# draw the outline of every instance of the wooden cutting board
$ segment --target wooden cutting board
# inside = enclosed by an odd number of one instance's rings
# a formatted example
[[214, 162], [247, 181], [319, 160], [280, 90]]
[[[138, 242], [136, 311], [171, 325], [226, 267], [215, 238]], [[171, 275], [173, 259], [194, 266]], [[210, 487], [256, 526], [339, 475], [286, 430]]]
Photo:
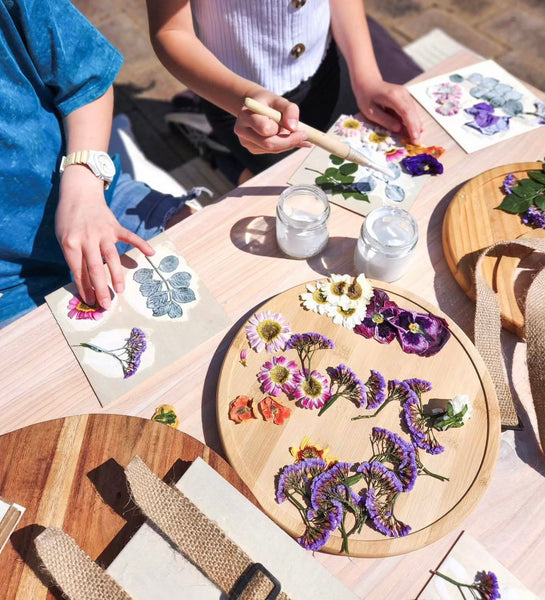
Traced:
[[[367, 526], [349, 540], [350, 555], [375, 557], [406, 553], [435, 541], [456, 527], [469, 513], [483, 494], [490, 480], [498, 451], [500, 435], [499, 413], [495, 391], [486, 368], [472, 343], [459, 328], [436, 308], [414, 295], [394, 286], [376, 282], [402, 308], [437, 314], [448, 320], [453, 335], [437, 355], [426, 358], [404, 353], [397, 341], [384, 345], [355, 334], [350, 330], [334, 324], [329, 317], [305, 310], [300, 306], [299, 295], [305, 291], [304, 285], [288, 290], [266, 302], [254, 312], [268, 310], [281, 313], [290, 324], [293, 333], [318, 332], [334, 340], [336, 349], [316, 352], [312, 367], [325, 374], [327, 367], [345, 363], [365, 382], [371, 368], [380, 371], [386, 380], [420, 378], [431, 382], [434, 389], [423, 397], [424, 404], [433, 399], [449, 399], [460, 393], [468, 394], [474, 406], [474, 416], [464, 427], [439, 433], [437, 438], [447, 448], [443, 454], [422, 457], [426, 468], [449, 478], [448, 483], [424, 476], [419, 477], [414, 490], [396, 500], [396, 516], [412, 527], [412, 533], [402, 538], [388, 538]], [[301, 535], [304, 529], [297, 510], [288, 502], [278, 504], [275, 499], [275, 479], [282, 467], [293, 462], [289, 449], [298, 446], [305, 436], [310, 436], [311, 442], [330, 449], [330, 454], [341, 461], [361, 462], [371, 458], [370, 432], [373, 426], [384, 427], [408, 437], [401, 429], [399, 403], [392, 402], [376, 418], [351, 421], [351, 417], [364, 412], [344, 399], [340, 399], [319, 418], [316, 411], [299, 408], [283, 394], [279, 401], [293, 409], [290, 418], [282, 427], [259, 418], [238, 424], [228, 419], [229, 403], [239, 395], [254, 397], [255, 406], [265, 396], [256, 377], [260, 367], [271, 355], [248, 350], [247, 367], [240, 363], [240, 350], [249, 347], [243, 324], [226, 353], [218, 384], [217, 411], [218, 428], [229, 461], [252, 491], [267, 514], [294, 537]], [[339, 554], [341, 547], [341, 536], [335, 532], [322, 550]], [[296, 352], [286, 351], [284, 355], [297, 361]]]
[[[545, 230], [533, 228], [523, 224], [519, 215], [513, 215], [497, 209], [504, 197], [501, 190], [504, 179], [511, 172], [518, 178], [525, 178], [528, 170], [541, 170], [542, 163], [516, 163], [491, 169], [468, 181], [455, 195], [448, 206], [443, 223], [442, 239], [444, 252], [449, 268], [464, 291], [471, 299], [475, 300], [474, 274], [476, 262], [481, 252], [495, 242], [523, 237], [536, 237], [545, 238]], [[520, 337], [524, 337], [524, 303], [527, 289], [537, 268], [543, 261], [543, 255], [518, 248], [514, 252], [508, 251], [499, 256], [486, 257], [483, 263], [483, 273], [489, 285], [498, 294], [503, 326]]]
[[0, 599], [60, 599], [59, 593], [48, 589], [48, 583], [33, 547], [33, 540], [47, 525], [60, 527], [75, 539], [79, 546], [103, 567], [107, 567], [145, 520], [130, 499], [123, 470], [134, 455], [138, 454], [154, 472], [170, 482], [177, 481], [196, 457], [201, 457], [221, 475], [254, 503], [253, 496], [232, 468], [219, 456], [199, 441], [184, 433], [166, 425], [135, 417], [104, 414], [96, 414], [63, 418], [40, 423], [0, 436], [0, 495], [25, 506], [26, 510], [16, 530], [0, 556]]

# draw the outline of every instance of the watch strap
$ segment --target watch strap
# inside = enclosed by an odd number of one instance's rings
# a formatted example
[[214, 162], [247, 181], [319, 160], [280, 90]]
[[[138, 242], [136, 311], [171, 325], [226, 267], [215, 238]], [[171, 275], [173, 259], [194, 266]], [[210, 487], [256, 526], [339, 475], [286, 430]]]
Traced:
[[63, 156], [60, 167], [60, 172], [62, 173], [66, 167], [75, 164], [87, 164], [89, 159], [89, 150], [82, 150], [80, 151], [73, 152], [65, 156]]

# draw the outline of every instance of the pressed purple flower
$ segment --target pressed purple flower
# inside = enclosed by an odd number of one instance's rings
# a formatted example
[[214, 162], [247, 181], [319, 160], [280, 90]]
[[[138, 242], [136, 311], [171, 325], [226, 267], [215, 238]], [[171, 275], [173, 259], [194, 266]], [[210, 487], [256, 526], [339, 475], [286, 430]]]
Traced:
[[240, 362], [243, 366], [247, 366], [247, 349], [245, 348], [243, 348], [240, 352], [239, 360]]
[[300, 402], [301, 406], [305, 408], [312, 409], [321, 408], [327, 401], [331, 397], [328, 379], [324, 376], [314, 369], [309, 376], [308, 372], [297, 371], [294, 376], [294, 390], [292, 394], [294, 399]]
[[397, 333], [399, 341], [404, 352], [411, 353], [426, 357], [433, 356], [443, 347], [450, 337], [450, 332], [446, 320], [435, 315], [403, 310], [397, 315]]
[[537, 123], [540, 124], [545, 124], [545, 103], [541, 101], [537, 100], [534, 101], [535, 113], [534, 113], [537, 118]]
[[401, 483], [404, 492], [412, 490], [414, 486], [418, 473], [418, 467], [416, 459], [416, 454], [414, 446], [395, 433], [380, 427], [373, 427], [371, 437], [371, 443], [374, 450], [374, 455], [373, 460], [377, 460], [381, 462], [387, 462], [391, 464]]
[[476, 574], [475, 581], [476, 588], [483, 596], [484, 600], [498, 600], [501, 596], [497, 576], [491, 571], [486, 572], [482, 571]]
[[257, 376], [261, 384], [263, 390], [266, 394], [277, 397], [282, 391], [288, 395], [292, 393], [295, 387], [294, 382], [295, 375], [298, 370], [297, 364], [283, 356], [273, 356], [271, 360], [264, 363], [261, 368]]
[[289, 325], [281, 314], [268, 311], [263, 311], [252, 316], [245, 327], [246, 334], [251, 348], [259, 352], [264, 350], [269, 353], [275, 353], [283, 350], [287, 342], [291, 336], [291, 330]]
[[409, 379], [405, 379], [404, 383], [409, 386], [410, 389], [414, 391], [419, 398], [421, 398], [422, 394], [428, 392], [432, 390], [432, 385], [429, 381], [417, 378], [413, 378]]
[[320, 349], [334, 349], [335, 345], [333, 341], [325, 336], [318, 333], [308, 332], [301, 334], [293, 334], [288, 341], [286, 345], [286, 349], [293, 349], [308, 352]]
[[329, 539], [332, 529], [325, 527], [321, 527], [314, 525], [314, 521], [311, 521], [307, 526], [303, 535], [297, 538], [297, 542], [305, 549], [311, 551], [319, 551]]
[[327, 369], [330, 377], [330, 391], [332, 396], [343, 397], [355, 403], [359, 407], [364, 405], [366, 401], [366, 387], [352, 370], [344, 364], [341, 364], [336, 367]]
[[426, 417], [423, 413], [420, 401], [414, 393], [403, 403], [403, 417], [414, 445], [430, 454], [439, 454], [444, 451], [444, 447], [439, 444], [434, 435], [433, 428], [429, 425]]
[[512, 188], [515, 184], [517, 182], [517, 178], [516, 177], [513, 173], [509, 173], [504, 179], [502, 186], [502, 189], [505, 194], [510, 195], [512, 192]]
[[367, 391], [367, 409], [375, 409], [382, 405], [386, 398], [386, 389], [387, 385], [385, 380], [381, 373], [375, 370], [371, 370], [371, 373], [365, 384]]
[[343, 503], [350, 502], [356, 505], [359, 499], [346, 484], [346, 480], [349, 475], [351, 464], [347, 463], [336, 463], [333, 467], [315, 477], [311, 484], [310, 506], [315, 514], [322, 512], [329, 513], [335, 528], [341, 524], [344, 511], [343, 508]]
[[398, 380], [394, 379], [388, 381], [388, 392], [387, 401], [398, 401], [403, 404], [409, 397], [414, 396], [414, 393], [406, 382], [405, 380]]
[[327, 462], [319, 458], [310, 458], [294, 464], [290, 464], [283, 467], [279, 475], [277, 483], [276, 499], [279, 504], [285, 501], [290, 493], [294, 492], [304, 496], [309, 494], [311, 481], [317, 475], [324, 471], [327, 467]]
[[382, 290], [375, 288], [373, 295], [367, 307], [366, 315], [363, 319], [360, 324], [354, 327], [354, 332], [368, 339], [373, 338], [381, 343], [389, 343], [396, 337], [396, 330], [392, 323], [395, 321], [399, 309], [396, 303], [389, 300], [387, 293]]
[[408, 535], [411, 530], [410, 526], [398, 520], [394, 515], [392, 509], [393, 498], [388, 498], [378, 494], [376, 488], [371, 488], [365, 492], [363, 499], [364, 505], [373, 524], [378, 531], [389, 537], [402, 537]]
[[521, 219], [524, 224], [532, 226], [536, 228], [545, 228], [545, 212], [541, 210], [534, 206], [532, 206], [522, 214]]
[[475, 129], [484, 135], [493, 135], [501, 131], [509, 130], [510, 116], [499, 116], [494, 114], [494, 108], [492, 105], [485, 102], [481, 102], [469, 108], [464, 109], [466, 113], [473, 116], [474, 120], [464, 124]]
[[378, 461], [367, 461], [360, 464], [357, 469], [357, 472], [362, 474], [368, 486], [378, 489], [381, 494], [395, 494], [403, 491], [403, 487], [396, 474], [382, 463]]
[[400, 163], [411, 176], [430, 175], [435, 175], [443, 173], [443, 166], [434, 156], [427, 154], [419, 154], [414, 156], [408, 156], [402, 159]]

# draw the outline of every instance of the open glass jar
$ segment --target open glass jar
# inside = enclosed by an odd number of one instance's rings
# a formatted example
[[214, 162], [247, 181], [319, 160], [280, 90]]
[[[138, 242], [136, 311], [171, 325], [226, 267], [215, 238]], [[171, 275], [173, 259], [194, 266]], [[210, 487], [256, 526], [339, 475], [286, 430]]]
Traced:
[[284, 253], [294, 258], [307, 258], [315, 255], [322, 251], [328, 242], [328, 221], [330, 213], [330, 208], [327, 196], [319, 187], [312, 185], [296, 185], [288, 188], [282, 192], [277, 205], [276, 233], [279, 246]]
[[382, 206], [371, 211], [364, 220], [356, 247], [354, 258], [356, 273], [363, 273], [368, 277], [388, 282], [396, 281], [404, 274], [409, 264], [413, 250], [418, 240], [418, 225], [410, 213], [403, 209], [393, 206]]

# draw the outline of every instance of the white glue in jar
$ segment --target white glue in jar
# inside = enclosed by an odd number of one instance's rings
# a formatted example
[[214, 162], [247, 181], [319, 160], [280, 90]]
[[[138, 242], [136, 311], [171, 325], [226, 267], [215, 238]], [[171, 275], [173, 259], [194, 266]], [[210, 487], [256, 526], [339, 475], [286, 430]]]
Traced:
[[328, 221], [330, 213], [329, 201], [324, 191], [313, 185], [295, 185], [283, 190], [277, 205], [276, 232], [279, 247], [287, 255], [294, 258], [307, 258], [315, 255], [322, 251], [328, 242]]
[[371, 211], [364, 220], [356, 247], [354, 258], [356, 273], [363, 273], [368, 277], [387, 282], [392, 282], [400, 278], [405, 272], [410, 262], [412, 252], [418, 240], [418, 225], [410, 213], [403, 209], [393, 206], [382, 206]]

